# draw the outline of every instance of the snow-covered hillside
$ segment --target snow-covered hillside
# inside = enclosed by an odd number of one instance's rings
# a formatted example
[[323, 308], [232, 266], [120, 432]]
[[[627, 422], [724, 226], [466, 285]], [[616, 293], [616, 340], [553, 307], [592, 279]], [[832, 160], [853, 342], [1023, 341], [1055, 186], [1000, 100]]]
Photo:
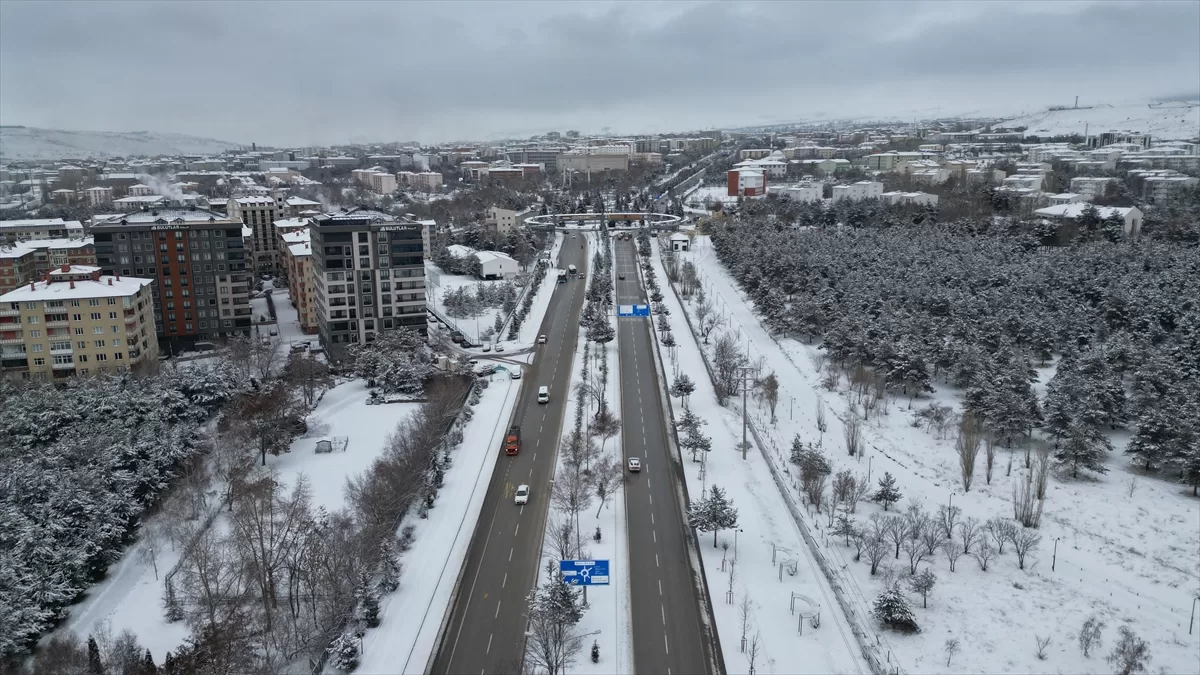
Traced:
[[242, 147], [236, 143], [172, 133], [71, 131], [15, 126], [2, 126], [0, 130], [0, 161], [73, 159], [190, 154], [217, 154]]
[[1094, 107], [1082, 109], [1048, 110], [1012, 119], [1003, 124], [1007, 127], [1026, 127], [1026, 135], [1050, 136], [1087, 133], [1094, 134], [1113, 130], [1124, 131], [1147, 132], [1157, 139], [1188, 139], [1200, 136], [1200, 101], [1185, 102], [1173, 101], [1159, 103], [1099, 104]]

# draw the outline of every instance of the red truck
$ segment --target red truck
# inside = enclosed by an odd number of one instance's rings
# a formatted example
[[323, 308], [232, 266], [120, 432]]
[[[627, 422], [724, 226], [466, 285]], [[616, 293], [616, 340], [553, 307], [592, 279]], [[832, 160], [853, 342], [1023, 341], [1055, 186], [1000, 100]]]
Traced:
[[505, 455], [514, 456], [518, 454], [520, 445], [520, 430], [519, 426], [514, 425], [508, 431], [505, 442]]

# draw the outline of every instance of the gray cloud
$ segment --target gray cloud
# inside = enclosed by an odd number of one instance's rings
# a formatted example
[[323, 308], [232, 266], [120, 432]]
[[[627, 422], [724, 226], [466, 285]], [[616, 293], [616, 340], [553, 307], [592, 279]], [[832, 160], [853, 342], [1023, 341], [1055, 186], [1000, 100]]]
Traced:
[[754, 3], [350, 2], [74, 3], [5, 1], [0, 4], [0, 123], [75, 129], [176, 131], [242, 142], [298, 144], [397, 139], [448, 140], [571, 128], [636, 132], [839, 116], [1004, 113], [1073, 100], [1115, 102], [1200, 89], [1200, 2], [1091, 2], [1054, 3], [924, 2]]

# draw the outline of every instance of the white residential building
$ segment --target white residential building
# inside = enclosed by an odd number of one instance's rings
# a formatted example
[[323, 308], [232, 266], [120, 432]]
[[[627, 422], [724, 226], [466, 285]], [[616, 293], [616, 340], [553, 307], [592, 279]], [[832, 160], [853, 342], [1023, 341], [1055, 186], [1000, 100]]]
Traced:
[[823, 185], [819, 183], [807, 183], [797, 185], [787, 186], [776, 188], [769, 188], [769, 193], [773, 193], [778, 195], [780, 199], [799, 202], [814, 202], [821, 201], [823, 197]]
[[1049, 195], [1048, 196], [1049, 205], [1054, 206], [1066, 204], [1076, 203], [1084, 201], [1082, 195], [1075, 193], [1062, 193]]
[[154, 195], [155, 193], [154, 189], [149, 186], [142, 184], [136, 184], [128, 187], [127, 192], [127, 196], [147, 196]]
[[512, 279], [517, 275], [518, 265], [514, 259], [505, 254], [495, 251], [477, 251], [473, 254], [481, 262], [480, 273], [480, 279]]
[[441, 173], [433, 172], [422, 172], [413, 174], [410, 179], [411, 186], [416, 190], [424, 192], [436, 192], [440, 191], [443, 183], [443, 177]]
[[1108, 186], [1116, 181], [1111, 177], [1082, 177], [1078, 176], [1071, 178], [1070, 184], [1070, 192], [1080, 194], [1084, 201], [1094, 201], [1095, 196], [1103, 196]]
[[902, 204], [906, 204], [929, 206], [937, 206], [939, 199], [938, 195], [921, 192], [908, 192], [895, 191], [882, 193], [879, 198], [891, 205]]
[[89, 206], [97, 206], [113, 202], [113, 191], [111, 187], [101, 186], [95, 186], [84, 190], [85, 197]]
[[485, 226], [494, 228], [498, 234], [503, 235], [523, 224], [526, 218], [533, 213], [533, 209], [527, 209], [520, 211], [502, 208], [493, 206], [487, 210], [485, 218]]
[[1125, 223], [1124, 229], [1127, 235], [1136, 236], [1140, 231], [1143, 215], [1141, 211], [1135, 207], [1096, 207], [1088, 203], [1077, 202], [1046, 207], [1035, 210], [1034, 215], [1055, 220], [1077, 220], [1089, 207], [1097, 210], [1099, 217], [1103, 220], [1115, 215], [1119, 216]]
[[392, 194], [397, 189], [397, 181], [396, 176], [390, 173], [377, 172], [370, 175], [370, 186], [376, 192], [382, 195]]
[[867, 199], [877, 199], [881, 197], [883, 193], [883, 183], [874, 181], [861, 181], [847, 185], [835, 185], [832, 189], [832, 201], [836, 203], [843, 200], [848, 199], [852, 201], [857, 201]]
[[[1031, 173], [1029, 174], [1017, 174], [1007, 177], [1003, 181], [1003, 186], [1007, 188], [1016, 190], [1021, 189], [1038, 191], [1042, 190], [1044, 179], [1044, 175], [1040, 173]], [[1071, 191], [1076, 192], [1076, 190]]]

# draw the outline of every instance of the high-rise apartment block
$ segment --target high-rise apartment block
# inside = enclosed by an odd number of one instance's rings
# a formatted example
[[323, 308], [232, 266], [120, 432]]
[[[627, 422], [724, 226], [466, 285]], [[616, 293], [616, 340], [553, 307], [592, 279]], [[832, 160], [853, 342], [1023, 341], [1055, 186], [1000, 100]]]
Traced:
[[380, 332], [403, 327], [426, 331], [426, 306], [422, 227], [419, 223], [402, 220], [382, 212], [365, 209], [355, 209], [315, 217], [310, 228], [310, 243], [313, 256], [313, 277], [315, 284], [318, 326], [322, 343], [331, 358], [341, 360], [348, 345], [373, 341]]
[[278, 242], [275, 225], [275, 221], [280, 218], [280, 208], [275, 199], [266, 196], [231, 198], [228, 203], [227, 212], [229, 217], [242, 223], [252, 229], [253, 248], [251, 261], [254, 271], [272, 273], [278, 270], [279, 265], [278, 252]]
[[92, 227], [97, 261], [104, 273], [153, 278], [152, 294], [157, 333], [165, 340], [182, 347], [195, 342], [226, 338], [238, 333], [248, 333], [251, 327], [250, 280], [240, 221], [205, 209], [166, 209], [159, 211], [142, 211], [119, 215], [94, 223]]

